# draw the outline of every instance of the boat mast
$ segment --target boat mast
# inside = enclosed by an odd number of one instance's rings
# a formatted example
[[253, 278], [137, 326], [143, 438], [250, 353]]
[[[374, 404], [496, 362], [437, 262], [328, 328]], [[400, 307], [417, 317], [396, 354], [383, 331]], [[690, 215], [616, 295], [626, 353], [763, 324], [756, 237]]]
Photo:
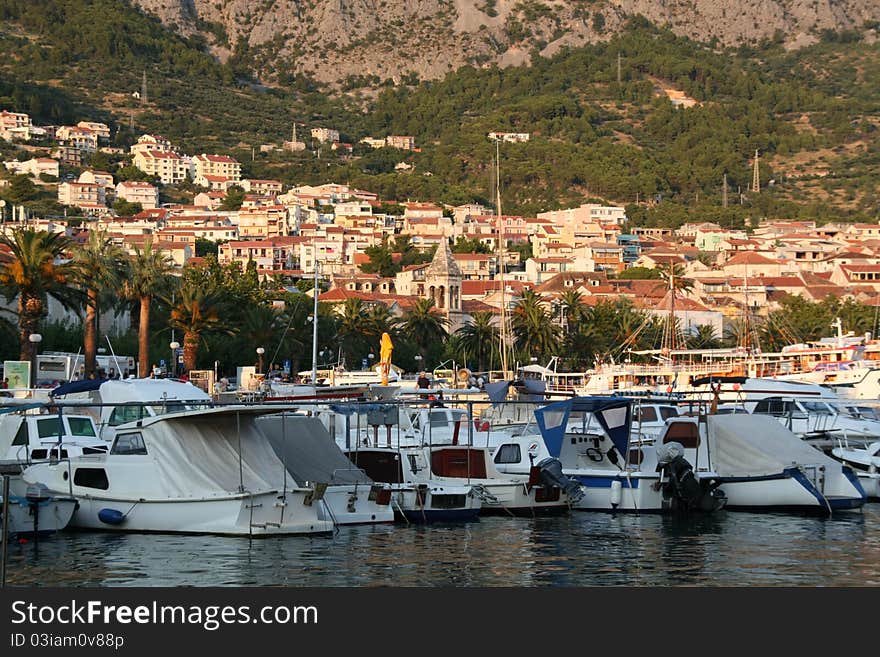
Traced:
[[317, 348], [318, 326], [318, 310], [319, 288], [318, 272], [317, 245], [315, 245], [314, 258], [314, 282], [313, 295], [314, 299], [313, 318], [313, 333], [312, 356], [312, 375], [311, 379], [312, 385], [317, 386]]
[[495, 185], [496, 197], [496, 210], [498, 226], [499, 262], [498, 268], [501, 292], [501, 318], [499, 334], [499, 344], [503, 376], [507, 378], [508, 366], [508, 333], [506, 287], [504, 276], [505, 266], [504, 262], [505, 254], [505, 239], [501, 204], [500, 183], [500, 140], [495, 137], [496, 149]]

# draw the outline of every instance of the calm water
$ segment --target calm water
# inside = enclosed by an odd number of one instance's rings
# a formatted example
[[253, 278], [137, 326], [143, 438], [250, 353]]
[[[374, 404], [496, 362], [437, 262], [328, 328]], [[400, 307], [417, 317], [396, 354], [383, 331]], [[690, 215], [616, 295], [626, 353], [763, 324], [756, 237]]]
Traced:
[[467, 525], [431, 526], [379, 526], [342, 528], [333, 537], [261, 539], [92, 533], [65, 533], [39, 543], [10, 546], [9, 584], [27, 586], [238, 586], [261, 585], [302, 586], [473, 586], [704, 585], [725, 586], [768, 585], [875, 586], [880, 584], [880, 505], [871, 504], [861, 513], [842, 515], [833, 519], [727, 512], [700, 518], [680, 519], [658, 516], [622, 516], [577, 512], [566, 518], [538, 519], [488, 518]]

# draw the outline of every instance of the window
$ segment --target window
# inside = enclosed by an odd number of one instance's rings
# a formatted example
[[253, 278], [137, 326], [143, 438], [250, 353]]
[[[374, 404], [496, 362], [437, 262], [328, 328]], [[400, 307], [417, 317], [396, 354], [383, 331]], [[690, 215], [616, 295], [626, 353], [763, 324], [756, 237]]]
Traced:
[[71, 434], [75, 436], [97, 437], [92, 423], [89, 418], [77, 417], [68, 417], [67, 419]]
[[638, 416], [637, 420], [640, 422], [653, 422], [657, 421], [657, 413], [655, 408], [651, 407], [640, 407], [638, 410]]
[[494, 462], [499, 464], [518, 463], [521, 461], [521, 452], [519, 444], [505, 444], [500, 446], [494, 458]]
[[116, 455], [147, 455], [147, 451], [141, 433], [128, 433], [117, 436], [110, 453]]
[[662, 421], [668, 419], [672, 417], [678, 417], [679, 415], [678, 409], [675, 407], [670, 407], [664, 406], [659, 408], [660, 414]]
[[78, 486], [103, 490], [109, 489], [109, 482], [104, 468], [76, 468], [74, 475], [74, 484]]
[[18, 430], [12, 443], [12, 446], [17, 446], [26, 445], [28, 442], [28, 434], [27, 423], [23, 418], [19, 426]]
[[143, 406], [127, 405], [116, 407], [113, 411], [108, 422], [109, 426], [116, 426], [141, 419], [145, 416]]
[[37, 420], [38, 434], [40, 438], [52, 437], [57, 436], [62, 433], [60, 421], [58, 417], [41, 419]]

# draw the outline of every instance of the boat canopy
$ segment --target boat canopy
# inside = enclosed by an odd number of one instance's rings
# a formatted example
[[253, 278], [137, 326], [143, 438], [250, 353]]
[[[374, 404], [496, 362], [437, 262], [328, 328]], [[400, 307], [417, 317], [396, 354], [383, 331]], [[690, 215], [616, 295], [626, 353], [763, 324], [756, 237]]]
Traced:
[[99, 389], [101, 385], [108, 381], [105, 379], [86, 379], [78, 381], [74, 381], [62, 384], [51, 391], [51, 395], [54, 397], [68, 394], [93, 391]]
[[299, 485], [311, 482], [334, 484], [372, 483], [371, 479], [348, 459], [335, 442], [333, 438], [317, 417], [309, 417], [301, 415], [267, 415], [259, 418], [256, 423], [257, 429], [266, 436], [276, 454]]
[[111, 380], [103, 381], [100, 387], [101, 400], [105, 403], [129, 403], [175, 401], [187, 401], [212, 402], [212, 397], [204, 391], [191, 383], [164, 379], [129, 379], [125, 380]]
[[[219, 493], [258, 492], [269, 490], [282, 491], [285, 483], [284, 466], [266, 439], [254, 425], [254, 415], [242, 413], [237, 420], [226, 409], [212, 413], [155, 417], [142, 428], [131, 427], [119, 432], [120, 436], [141, 431], [148, 452], [155, 464], [155, 482], [128, 482], [122, 486], [135, 492], [139, 486], [160, 490], [169, 497], [198, 498]], [[288, 480], [288, 488], [294, 483]]]
[[596, 397], [577, 397], [546, 405], [534, 411], [540, 431], [550, 454], [555, 457], [559, 457], [563, 440], [571, 413], [592, 413], [621, 455], [626, 456], [628, 452], [632, 419], [632, 400], [627, 398], [594, 396]]
[[786, 469], [803, 465], [823, 465], [827, 471], [841, 471], [841, 464], [803, 441], [773, 417], [745, 414], [707, 415], [708, 444], [714, 470], [721, 476], [761, 476], [778, 474]]

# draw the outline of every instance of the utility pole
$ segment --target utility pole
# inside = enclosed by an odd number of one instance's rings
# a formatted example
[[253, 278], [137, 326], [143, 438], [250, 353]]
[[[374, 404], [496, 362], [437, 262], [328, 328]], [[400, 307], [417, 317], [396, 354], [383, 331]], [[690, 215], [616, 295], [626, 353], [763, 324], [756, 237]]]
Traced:
[[147, 77], [146, 70], [143, 70], [142, 83], [141, 97], [140, 99], [142, 107], [146, 105], [148, 101], [147, 90]]
[[759, 158], [759, 153], [757, 148], [755, 152], [753, 172], [752, 190], [755, 194], [760, 192]]
[[727, 209], [728, 205], [728, 185], [727, 176], [726, 172], [723, 176], [722, 199], [722, 207]]

